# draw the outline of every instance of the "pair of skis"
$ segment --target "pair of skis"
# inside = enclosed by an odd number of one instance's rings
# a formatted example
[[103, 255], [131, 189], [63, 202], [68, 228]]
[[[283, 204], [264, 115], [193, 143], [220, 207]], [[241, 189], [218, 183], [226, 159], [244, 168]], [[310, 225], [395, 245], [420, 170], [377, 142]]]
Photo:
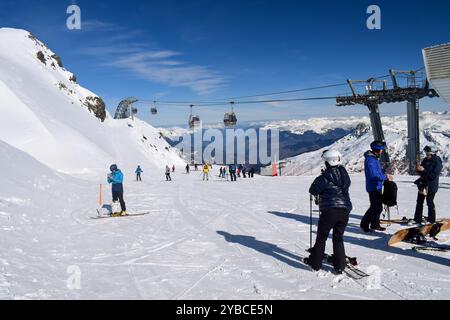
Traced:
[[150, 214], [150, 212], [138, 213], [133, 213], [125, 215], [113, 216], [112, 214], [106, 215], [102, 215], [100, 211], [98, 209], [97, 211], [98, 215], [94, 217], [91, 217], [91, 219], [96, 220], [100, 219], [115, 218], [120, 218], [135, 217], [144, 216]]
[[[370, 275], [363, 271], [357, 267], [358, 265], [357, 258], [355, 257], [348, 257], [347, 255], [346, 260], [346, 266], [344, 270], [343, 271], [344, 274], [350, 278], [356, 281], [361, 280], [370, 276]], [[334, 256], [325, 253], [323, 258], [324, 262], [328, 263], [329, 264], [333, 264], [333, 262]], [[308, 249], [307, 252], [311, 252], [311, 249]]]
[[[371, 276], [357, 267], [358, 265], [357, 258], [355, 257], [346, 257], [346, 266], [343, 272], [345, 275], [354, 280], [361, 280], [365, 278]], [[325, 258], [328, 263], [332, 264], [334, 256], [332, 255], [325, 254]]]

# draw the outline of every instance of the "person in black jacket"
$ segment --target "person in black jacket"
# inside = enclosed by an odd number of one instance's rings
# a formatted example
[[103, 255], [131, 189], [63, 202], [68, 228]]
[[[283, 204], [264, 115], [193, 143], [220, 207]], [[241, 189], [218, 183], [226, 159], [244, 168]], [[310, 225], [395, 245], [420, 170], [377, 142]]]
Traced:
[[419, 189], [414, 221], [419, 224], [422, 223], [423, 215], [423, 208], [425, 199], [426, 199], [428, 208], [428, 223], [436, 223], [436, 213], [434, 201], [435, 196], [439, 188], [439, 179], [442, 169], [442, 161], [440, 157], [436, 155], [437, 151], [435, 147], [428, 146], [423, 149], [426, 154], [426, 158], [422, 161], [421, 165], [417, 167], [417, 171], [420, 175], [420, 179], [416, 183]]
[[343, 236], [349, 220], [349, 215], [352, 209], [352, 205], [349, 194], [349, 190], [351, 183], [350, 178], [345, 168], [341, 165], [342, 157], [340, 153], [336, 151], [325, 151], [322, 157], [325, 162], [326, 167], [321, 176], [317, 177], [311, 186], [309, 192], [314, 196], [319, 196], [319, 206], [321, 213], [318, 226], [316, 242], [312, 250], [309, 258], [305, 258], [304, 262], [311, 266], [313, 270], [317, 271], [321, 269], [327, 239], [331, 230], [333, 230], [333, 250], [334, 254], [333, 263], [336, 274], [341, 274], [346, 266], [346, 255], [344, 245]]

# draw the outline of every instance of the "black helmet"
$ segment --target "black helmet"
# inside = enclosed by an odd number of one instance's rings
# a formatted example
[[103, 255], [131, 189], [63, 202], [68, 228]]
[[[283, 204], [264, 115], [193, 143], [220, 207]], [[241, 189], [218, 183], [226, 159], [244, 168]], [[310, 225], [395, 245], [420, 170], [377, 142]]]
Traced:
[[118, 166], [115, 164], [114, 164], [110, 166], [110, 171], [113, 172], [117, 171], [118, 170]]
[[427, 146], [424, 148], [424, 152], [427, 154], [436, 154], [437, 152], [437, 148], [433, 146]]
[[373, 142], [372, 142], [370, 146], [371, 148], [371, 150], [375, 151], [386, 150], [386, 143], [382, 141], [375, 141]]

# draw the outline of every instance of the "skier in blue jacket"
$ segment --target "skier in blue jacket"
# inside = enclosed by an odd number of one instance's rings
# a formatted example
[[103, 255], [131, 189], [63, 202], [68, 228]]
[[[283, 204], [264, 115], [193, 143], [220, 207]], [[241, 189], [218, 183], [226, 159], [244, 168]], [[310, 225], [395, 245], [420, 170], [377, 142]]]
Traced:
[[369, 194], [370, 203], [370, 207], [364, 216], [361, 222], [361, 228], [364, 232], [369, 233], [373, 230], [380, 231], [385, 231], [386, 229], [380, 226], [380, 216], [383, 210], [382, 192], [384, 181], [388, 180], [392, 181], [393, 177], [390, 175], [386, 175], [383, 171], [380, 160], [381, 155], [386, 151], [386, 143], [379, 141], [374, 141], [371, 145], [371, 150], [366, 152], [364, 156], [366, 160], [364, 164], [366, 181], [366, 190]]
[[135, 172], [136, 174], [136, 181], [142, 181], [141, 176], [141, 175], [143, 172], [143, 171], [140, 166], [139, 164]]
[[123, 216], [127, 215], [126, 209], [126, 205], [123, 198], [124, 189], [123, 188], [123, 178], [124, 180], [123, 173], [118, 168], [116, 164], [114, 164], [110, 166], [110, 168], [111, 173], [107, 175], [107, 182], [112, 185], [112, 194], [113, 202], [115, 202], [120, 201], [121, 211], [120, 213], [114, 213], [113, 211], [113, 216], [118, 216], [122, 215]]

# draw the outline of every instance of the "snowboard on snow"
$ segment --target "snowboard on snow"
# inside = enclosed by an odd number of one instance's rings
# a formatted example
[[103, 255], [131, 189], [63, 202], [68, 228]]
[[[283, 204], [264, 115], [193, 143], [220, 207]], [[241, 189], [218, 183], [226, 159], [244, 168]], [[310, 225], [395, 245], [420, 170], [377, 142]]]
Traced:
[[423, 244], [423, 238], [428, 236], [432, 237], [436, 237], [440, 232], [446, 231], [450, 229], [450, 219], [446, 219], [432, 224], [428, 224], [423, 226], [415, 227], [410, 228], [401, 230], [395, 233], [390, 239], [388, 243], [391, 246], [403, 241], [407, 241], [419, 243], [422, 242]]

